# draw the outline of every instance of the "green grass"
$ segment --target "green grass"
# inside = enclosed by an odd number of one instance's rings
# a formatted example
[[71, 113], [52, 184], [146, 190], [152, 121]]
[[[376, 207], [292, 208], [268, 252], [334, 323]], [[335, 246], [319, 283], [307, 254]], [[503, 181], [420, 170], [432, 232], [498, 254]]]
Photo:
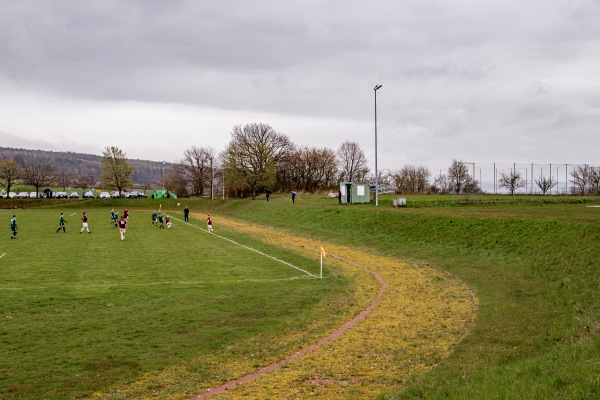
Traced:
[[396, 257], [420, 260], [449, 271], [473, 287], [480, 302], [478, 319], [468, 337], [456, 347], [452, 355], [427, 375], [414, 377], [405, 389], [383, 396], [387, 398], [497, 398], [560, 399], [597, 398], [600, 394], [600, 263], [598, 258], [600, 238], [600, 209], [585, 206], [600, 203], [599, 198], [527, 198], [497, 203], [486, 201], [469, 204], [452, 204], [448, 198], [433, 196], [422, 198], [409, 196], [409, 208], [395, 209], [390, 207], [393, 196], [385, 198], [377, 209], [371, 205], [341, 206], [322, 196], [300, 196], [292, 207], [288, 198], [274, 196], [273, 201], [248, 201], [234, 205], [223, 203], [218, 206], [220, 212], [227, 212], [237, 217], [289, 230], [299, 234], [359, 247]]
[[[158, 232], [149, 227], [149, 211], [142, 212], [139, 226], [134, 225], [123, 244], [110, 226], [103, 226], [111, 207], [131, 206], [176, 209], [177, 202], [204, 213], [226, 215], [317, 239], [363, 248], [389, 256], [422, 261], [453, 273], [474, 289], [479, 301], [478, 317], [467, 337], [455, 347], [454, 352], [428, 374], [415, 376], [391, 392], [381, 394], [379, 398], [576, 399], [600, 397], [600, 208], [585, 207], [600, 204], [599, 198], [523, 196], [495, 198], [486, 195], [469, 202], [458, 202], [450, 196], [408, 196], [408, 208], [391, 208], [392, 196], [381, 196], [378, 209], [372, 205], [338, 206], [336, 199], [301, 194], [293, 206], [288, 195], [272, 195], [270, 202], [259, 200], [116, 200], [68, 203], [53, 209], [17, 210], [22, 230], [18, 241], [9, 241], [8, 211], [0, 218], [7, 238], [0, 240], [2, 279], [0, 294], [0, 398], [63, 398], [84, 394], [198, 356], [264, 332], [279, 333], [286, 324], [301, 332], [302, 325], [328, 314], [319, 310], [333, 298], [342, 299], [352, 283], [338, 280], [252, 281], [258, 275], [273, 278], [298, 274], [277, 266], [261, 269], [246, 261], [247, 254], [236, 256], [238, 250], [221, 243], [216, 247], [207, 234], [184, 232], [180, 223], [170, 232]], [[223, 232], [215, 219], [217, 231], [316, 270], [316, 265], [300, 256], [286, 253], [232, 232]], [[78, 214], [70, 218], [68, 235], [54, 234], [59, 209]], [[85, 203], [94, 235], [78, 235], [77, 217]], [[283, 354], [286, 349], [274, 349], [272, 355]], [[87, 286], [99, 282], [105, 286]]]
[[[121, 242], [118, 231], [109, 222], [110, 206], [134, 203], [118, 200], [109, 203], [89, 202], [84, 210], [79, 202], [49, 208], [0, 210], [5, 235], [0, 242], [2, 276], [0, 288], [0, 399], [74, 398], [139, 378], [145, 372], [157, 371], [168, 366], [185, 363], [256, 336], [276, 336], [286, 332], [302, 331], [314, 319], [330, 320], [330, 305], [351, 297], [350, 283], [343, 279], [311, 279], [304, 273], [177, 221], [170, 230], [151, 227], [150, 211], [132, 211], [126, 240]], [[216, 226], [217, 233], [300, 267], [314, 274], [318, 273], [318, 261], [280, 250]], [[19, 225], [18, 240], [9, 240], [8, 220], [13, 212], [17, 214]], [[91, 234], [79, 234], [81, 211], [88, 211]], [[59, 211], [65, 211], [68, 233], [57, 232]], [[273, 358], [288, 353], [289, 349], [275, 346], [267, 351]], [[205, 221], [191, 221], [203, 229]]]

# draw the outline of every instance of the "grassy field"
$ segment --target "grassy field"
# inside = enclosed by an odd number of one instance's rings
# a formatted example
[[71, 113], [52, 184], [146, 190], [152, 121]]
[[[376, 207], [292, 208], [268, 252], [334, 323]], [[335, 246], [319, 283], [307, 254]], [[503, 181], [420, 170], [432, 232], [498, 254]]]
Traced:
[[480, 302], [477, 322], [468, 337], [457, 346], [452, 355], [429, 374], [414, 377], [402, 388], [382, 396], [393, 399], [416, 398], [494, 398], [561, 399], [598, 398], [600, 394], [600, 254], [600, 208], [592, 207], [600, 204], [599, 198], [531, 197], [503, 198], [496, 202], [491, 196], [472, 203], [455, 203], [451, 196], [408, 197], [408, 208], [398, 209], [390, 207], [393, 196], [384, 197], [377, 211], [372, 205], [338, 206], [335, 200], [314, 196], [300, 196], [293, 207], [288, 196], [274, 196], [269, 203], [262, 201], [214, 204], [209, 206], [243, 219], [268, 224], [303, 235], [366, 249], [394, 257], [425, 261], [454, 274], [473, 287]]
[[[239, 344], [251, 338], [259, 348], [268, 339], [286, 332], [299, 332], [314, 320], [322, 321], [323, 326], [335, 325], [335, 305], [352, 298], [352, 284], [346, 280], [328, 276], [320, 280], [294, 268], [203, 231], [205, 221], [192, 221], [195, 227], [176, 220], [172, 229], [161, 229], [151, 226], [150, 211], [131, 211], [130, 226], [124, 242], [120, 240], [118, 230], [109, 223], [110, 206], [88, 203], [85, 209], [77, 202], [68, 205], [16, 210], [0, 210], [1, 219], [6, 228], [0, 246], [2, 275], [0, 286], [0, 399], [74, 398], [100, 391], [138, 378], [146, 373], [224, 351], [233, 343]], [[284, 251], [221, 228], [218, 234], [292, 264], [312, 274], [318, 274], [318, 261]], [[300, 344], [292, 340], [262, 351], [251, 347], [239, 350], [238, 357], [248, 357], [247, 351], [259, 357], [278, 358]], [[12, 213], [16, 213], [20, 227], [17, 240], [10, 240], [7, 222]], [[82, 211], [89, 214], [91, 234], [80, 233]], [[56, 233], [60, 211], [65, 211], [68, 233]], [[198, 367], [198, 374], [208, 381], [213, 371]]]
[[[19, 210], [20, 239], [9, 241], [8, 211], [0, 210], [6, 237], [0, 241], [2, 276], [0, 287], [0, 341], [3, 356], [0, 360], [0, 398], [64, 398], [84, 395], [137, 378], [149, 371], [228, 349], [228, 343], [248, 341], [248, 355], [259, 350], [262, 336], [271, 338], [285, 332], [294, 337], [308, 322], [321, 321], [320, 333], [346, 318], [328, 306], [352, 300], [353, 283], [329, 271], [329, 279], [321, 281], [308, 278], [285, 280], [302, 274], [219, 241], [197, 229], [177, 223], [175, 230], [163, 231], [150, 227], [149, 209], [157, 202], [132, 200], [93, 201], [89, 203], [77, 202], [48, 208]], [[381, 196], [378, 209], [372, 205], [338, 206], [335, 198], [300, 195], [293, 206], [288, 196], [273, 195], [270, 200], [161, 200], [163, 207], [174, 210], [178, 201], [190, 206], [193, 212], [211, 213], [284, 230], [291, 234], [349, 246], [400, 259], [417, 260], [452, 273], [473, 288], [479, 301], [478, 318], [465, 339], [456, 345], [452, 353], [427, 374], [416, 374], [377, 397], [383, 399], [427, 398], [544, 399], [579, 399], [600, 397], [600, 260], [600, 207], [599, 198], [486, 196], [472, 199], [449, 196], [408, 196], [408, 208], [391, 208], [392, 196]], [[315, 262], [233, 231], [224, 233], [216, 222], [216, 231], [315, 272]], [[107, 221], [110, 206], [134, 205], [147, 211], [133, 211], [131, 231], [124, 243]], [[309, 338], [303, 337], [293, 344], [281, 338], [282, 345], [261, 355], [275, 359]], [[78, 218], [84, 204], [89, 213], [92, 235], [78, 235]], [[67, 235], [54, 233], [59, 212], [64, 210], [70, 222]]]

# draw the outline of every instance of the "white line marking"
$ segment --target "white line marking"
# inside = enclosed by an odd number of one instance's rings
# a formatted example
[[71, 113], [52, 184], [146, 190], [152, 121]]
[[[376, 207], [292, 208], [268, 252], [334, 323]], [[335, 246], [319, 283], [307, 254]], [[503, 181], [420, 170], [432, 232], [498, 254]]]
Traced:
[[0, 287], [0, 291], [40, 290], [62, 288], [99, 288], [122, 287], [140, 287], [147, 286], [170, 285], [196, 285], [220, 283], [258, 282], [257, 283], [267, 282], [290, 281], [304, 279], [312, 279], [304, 275], [288, 278], [264, 279], [215, 280], [197, 281], [172, 281], [158, 282], [136, 283], [125, 283], [121, 284], [117, 283], [103, 284], [89, 284], [69, 285], [47, 286], [17, 287]]
[[[272, 256], [237, 242], [231, 239], [221, 236], [222, 235], [212, 234], [215, 236], [239, 246], [251, 251], [255, 252], [261, 255], [274, 260], [283, 264], [289, 266], [302, 272], [310, 276], [315, 278], [319, 278], [319, 276], [313, 274], [307, 271], [285, 261], [276, 258]], [[188, 223], [187, 223], [180, 219], [172, 216], [172, 218], [208, 233], [206, 229], [201, 228], [198, 226]]]
[[70, 214], [70, 216], [73, 216], [77, 213], [73, 212], [75, 213]]
[[0, 255], [0, 258], [4, 257], [6, 254], [7, 253], [4, 253]]

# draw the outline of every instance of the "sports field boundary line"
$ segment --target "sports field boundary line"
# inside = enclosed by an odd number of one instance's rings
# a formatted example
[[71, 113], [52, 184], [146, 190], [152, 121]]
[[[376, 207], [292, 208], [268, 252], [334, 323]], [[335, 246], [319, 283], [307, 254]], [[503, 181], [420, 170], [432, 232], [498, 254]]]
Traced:
[[[233, 240], [217, 234], [212, 234], [212, 235], [224, 240], [228, 241], [236, 245], [259, 254], [263, 256], [271, 259], [288, 266], [298, 270], [314, 278], [320, 279], [319, 276], [313, 274], [286, 261], [277, 258], [270, 255], [237, 242]], [[171, 218], [198, 229], [208, 233], [208, 230], [202, 228], [198, 226], [182, 220], [176, 217], [171, 216]]]
[[294, 361], [304, 356], [308, 353], [319, 349], [328, 343], [340, 337], [359, 323], [366, 319], [369, 314], [377, 308], [388, 288], [388, 284], [379, 273], [365, 266], [335, 254], [329, 253], [329, 255], [343, 262], [346, 262], [364, 270], [371, 275], [378, 282], [379, 286], [378, 292], [368, 306], [352, 318], [344, 323], [326, 336], [320, 339], [318, 342], [303, 348], [295, 353], [271, 364], [264, 366], [253, 373], [248, 374], [239, 378], [231, 380], [217, 387], [209, 388], [204, 392], [188, 399], [189, 400], [200, 400], [224, 393], [235, 388], [240, 385], [257, 379], [271, 372], [281, 369], [284, 365]]
[[304, 275], [285, 278], [276, 278], [262, 279], [252, 278], [246, 279], [224, 280], [187, 281], [165, 281], [157, 282], [135, 283], [122, 283], [100, 284], [86, 284], [70, 285], [48, 286], [11, 287], [0, 287], [0, 291], [8, 292], [12, 292], [28, 290], [40, 290], [62, 288], [76, 289], [85, 288], [101, 288], [124, 287], [141, 287], [148, 286], [171, 285], [189, 286], [200, 285], [204, 285], [218, 283], [223, 284], [246, 282], [254, 282], [258, 283], [267, 282], [271, 282], [290, 281], [306, 279], [311, 279], [313, 278]]
[[6, 254], [7, 253], [4, 253], [0, 254], [0, 259], [4, 257]]

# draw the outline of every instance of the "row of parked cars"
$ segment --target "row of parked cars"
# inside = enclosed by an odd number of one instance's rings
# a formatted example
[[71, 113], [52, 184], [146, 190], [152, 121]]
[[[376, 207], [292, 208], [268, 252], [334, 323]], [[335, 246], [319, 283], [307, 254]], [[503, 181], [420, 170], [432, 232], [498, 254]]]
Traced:
[[[147, 198], [147, 195], [143, 192], [138, 191], [126, 192], [121, 192], [120, 197], [118, 191], [110, 192], [101, 192], [97, 197], [101, 199], [108, 198], [135, 198], [133, 199], [142, 198]], [[9, 192], [5, 197], [10, 198], [22, 199], [25, 198], [43, 198], [45, 197], [43, 192], [18, 192], [20, 193], [13, 192]], [[52, 193], [52, 198], [60, 199], [64, 199], [68, 198], [75, 199], [79, 198], [79, 193], [74, 191], [69, 193], [62, 191]], [[85, 199], [91, 199], [95, 198], [93, 191], [83, 191], [83, 192], [81, 197]], [[4, 197], [4, 196], [0, 193], [0, 197]]]

